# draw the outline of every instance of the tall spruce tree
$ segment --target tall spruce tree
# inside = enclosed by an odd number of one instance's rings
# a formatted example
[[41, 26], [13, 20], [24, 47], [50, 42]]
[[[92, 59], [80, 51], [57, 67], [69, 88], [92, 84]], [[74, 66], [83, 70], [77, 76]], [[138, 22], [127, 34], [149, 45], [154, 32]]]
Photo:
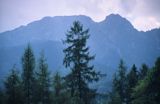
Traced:
[[17, 70], [16, 70], [15, 66], [14, 66], [11, 71], [11, 73], [7, 78], [4, 84], [5, 86], [5, 98], [6, 96], [5, 101], [6, 99], [5, 104], [22, 104], [24, 103], [23, 98], [23, 93], [21, 80]]
[[136, 85], [137, 84], [139, 75], [138, 74], [137, 67], [134, 65], [136, 64], [134, 64], [131, 69], [127, 76], [127, 87], [126, 85], [127, 89], [126, 91], [127, 95], [127, 103], [130, 104], [131, 104], [132, 98], [132, 96], [131, 96], [133, 92], [133, 89]]
[[126, 67], [123, 60], [120, 60], [119, 69], [117, 74], [116, 89], [118, 93], [120, 96], [122, 103], [121, 104], [128, 102], [127, 101], [126, 87], [127, 83], [126, 76]]
[[37, 89], [36, 93], [37, 99], [38, 104], [51, 104], [51, 95], [50, 86], [51, 88], [50, 74], [48, 70], [48, 64], [46, 63], [46, 59], [44, 55], [44, 52], [41, 52], [40, 56], [41, 55], [38, 62], [39, 62], [38, 65], [38, 70], [36, 74], [37, 76], [37, 86], [36, 90]]
[[34, 94], [35, 90], [34, 86], [35, 88], [35, 72], [34, 74], [35, 66], [35, 58], [32, 50], [30, 45], [28, 44], [27, 48], [25, 50], [24, 54], [22, 58], [22, 67], [23, 69], [22, 74], [23, 88], [24, 92], [25, 104], [32, 104], [34, 103], [34, 99], [35, 95]]
[[89, 47], [86, 46], [87, 40], [87, 38], [88, 40], [90, 35], [88, 34], [89, 30], [90, 29], [83, 30], [83, 26], [82, 25], [79, 21], [75, 21], [73, 24], [73, 27], [70, 28], [70, 32], [69, 30], [66, 35], [66, 40], [64, 40], [64, 42], [67, 46], [63, 51], [65, 55], [64, 62], [65, 67], [70, 69], [71, 71], [71, 73], [70, 74], [66, 76], [66, 80], [68, 83], [71, 90], [71, 93], [72, 97], [76, 95], [78, 99], [76, 100], [79, 100], [77, 104], [87, 103], [85, 100], [85, 98], [88, 92], [87, 92], [89, 87], [88, 86], [88, 82], [97, 81], [98, 81], [99, 77], [99, 73], [95, 72], [94, 67], [94, 66], [89, 64], [90, 61], [94, 59], [94, 56], [90, 56]]

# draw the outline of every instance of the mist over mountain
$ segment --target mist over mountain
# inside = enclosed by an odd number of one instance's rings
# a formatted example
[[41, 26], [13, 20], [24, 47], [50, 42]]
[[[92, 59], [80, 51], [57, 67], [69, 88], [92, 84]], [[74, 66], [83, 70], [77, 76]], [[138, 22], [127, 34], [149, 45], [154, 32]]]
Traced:
[[1, 77], [4, 77], [15, 63], [21, 71], [21, 56], [23, 55], [24, 49], [28, 43], [30, 43], [34, 51], [37, 59], [40, 52], [43, 49], [47, 58], [47, 62], [49, 63], [49, 68], [51, 71], [60, 70], [61, 73], [66, 73], [68, 69], [64, 69], [63, 64], [63, 48], [64, 46], [61, 40], [65, 39], [65, 33], [69, 30], [72, 25], [73, 21], [78, 20], [84, 25], [84, 29], [89, 28], [90, 37], [88, 41], [88, 45], [92, 54], [97, 56], [96, 57], [93, 63], [94, 63], [96, 69], [101, 71], [102, 73], [106, 73], [107, 77], [105, 83], [110, 83], [113, 74], [117, 69], [120, 59], [123, 59], [126, 63], [126, 65], [129, 69], [132, 64], [136, 64], [139, 68], [142, 63], [145, 63], [152, 66], [158, 56], [160, 56], [160, 29], [155, 29], [145, 32], [136, 30], [130, 22], [126, 19], [117, 14], [112, 14], [108, 16], [107, 15], [106, 19], [100, 22], [95, 22], [89, 17], [83, 15], [75, 16], [63, 16], [49, 17], [45, 17], [41, 20], [35, 21], [25, 26], [22, 26], [13, 30], [0, 33], [0, 71]]

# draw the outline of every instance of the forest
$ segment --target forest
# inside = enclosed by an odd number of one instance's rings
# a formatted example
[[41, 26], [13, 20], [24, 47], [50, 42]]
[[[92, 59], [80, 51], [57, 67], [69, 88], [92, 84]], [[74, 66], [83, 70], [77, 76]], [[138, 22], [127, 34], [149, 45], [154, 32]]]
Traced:
[[91, 63], [96, 57], [90, 53], [89, 46], [87, 46], [87, 40], [90, 38], [89, 29], [84, 29], [82, 24], [78, 21], [75, 21], [68, 31], [67, 31], [65, 40], [62, 41], [65, 47], [63, 50], [64, 55], [63, 64], [65, 68], [69, 70], [68, 74], [64, 76], [59, 73], [58, 71], [55, 73], [50, 72], [48, 68], [47, 60], [45, 56], [45, 52], [42, 50], [38, 59], [38, 62], [34, 54], [34, 50], [30, 44], [27, 45], [22, 56], [21, 63], [22, 68], [19, 72], [15, 64], [11, 69], [10, 74], [6, 77], [3, 83], [5, 85], [0, 87], [0, 104], [160, 104], [160, 57], [157, 58], [153, 67], [149, 67], [148, 65], [144, 64], [141, 65], [141, 68], [137, 68], [137, 67], [134, 63], [132, 67], [128, 70], [123, 59], [120, 60], [119, 65], [117, 72], [113, 76], [112, 85], [112, 89], [104, 94], [99, 93], [96, 89], [89, 86], [89, 85], [97, 82], [103, 78], [101, 77], [108, 78], [104, 75], [108, 73], [102, 73], [96, 70], [93, 64]]

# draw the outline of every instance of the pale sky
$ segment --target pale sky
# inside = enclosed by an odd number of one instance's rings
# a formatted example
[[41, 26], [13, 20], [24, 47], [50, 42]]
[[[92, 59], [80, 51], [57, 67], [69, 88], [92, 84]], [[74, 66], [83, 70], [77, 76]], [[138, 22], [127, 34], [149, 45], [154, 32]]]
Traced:
[[98, 22], [104, 20], [106, 16], [112, 13], [119, 14], [124, 17], [128, 19], [133, 25], [136, 29], [145, 31], [148, 30], [155, 28], [159, 28], [160, 26], [160, 0], [0, 0], [0, 32], [3, 32], [7, 30], [11, 30], [18, 27], [22, 25], [25, 25], [33, 21], [38, 20], [46, 16], [63, 16], [68, 15], [85, 15], [91, 17], [94, 21]]

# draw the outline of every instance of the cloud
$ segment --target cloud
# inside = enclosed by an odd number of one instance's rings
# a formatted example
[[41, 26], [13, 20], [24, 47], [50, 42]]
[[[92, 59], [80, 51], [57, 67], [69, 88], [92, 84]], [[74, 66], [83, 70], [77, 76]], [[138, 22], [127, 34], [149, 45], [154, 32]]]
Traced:
[[[156, 28], [160, 26], [160, 22], [158, 21], [157, 20], [155, 17], [146, 17], [148, 18], [144, 17], [139, 17], [135, 19], [134, 20], [133, 22], [135, 27], [141, 30], [149, 30], [153, 28]], [[145, 18], [145, 19], [144, 20], [144, 18]], [[147, 22], [146, 23], [146, 21], [147, 21]]]
[[160, 27], [160, 15], [159, 11], [160, 7], [159, 4], [160, 6], [160, 1], [158, 0], [126, 0], [121, 0], [121, 5], [123, 1], [123, 7], [126, 6], [126, 8], [124, 10], [128, 11], [122, 15], [126, 15], [124, 16], [129, 19], [132, 23], [138, 30], [142, 30], [146, 31], [154, 28]]
[[136, 28], [139, 30], [146, 30], [154, 28], [160, 26], [160, 11], [159, 13], [160, 7], [160, 0], [0, 0], [0, 32], [8, 30], [13, 29], [21, 25], [25, 25], [33, 21], [38, 20], [46, 16], [55, 16], [74, 15], [78, 15], [80, 14], [90, 16], [93, 20], [97, 21], [101, 21], [108, 15], [112, 13], [117, 13], [128, 19], [134, 26]]
[[120, 0], [120, 6], [123, 10], [124, 12], [128, 13], [132, 12], [135, 8], [137, 4], [137, 0]]

